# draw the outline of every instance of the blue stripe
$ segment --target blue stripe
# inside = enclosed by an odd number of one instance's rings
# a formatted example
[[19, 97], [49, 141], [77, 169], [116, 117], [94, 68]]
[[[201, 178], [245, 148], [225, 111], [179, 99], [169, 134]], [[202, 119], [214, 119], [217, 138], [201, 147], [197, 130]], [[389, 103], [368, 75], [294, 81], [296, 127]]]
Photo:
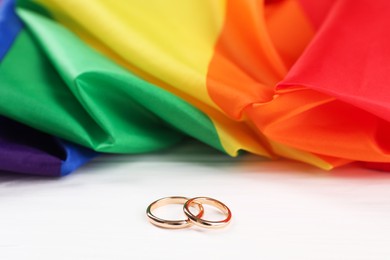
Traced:
[[15, 4], [14, 0], [0, 0], [0, 62], [12, 45], [13, 41], [21, 30], [23, 26], [22, 22], [18, 17], [15, 12]]
[[67, 175], [87, 162], [98, 155], [99, 153], [87, 148], [68, 142], [57, 138], [60, 144], [66, 155], [64, 160], [61, 166], [61, 176]]

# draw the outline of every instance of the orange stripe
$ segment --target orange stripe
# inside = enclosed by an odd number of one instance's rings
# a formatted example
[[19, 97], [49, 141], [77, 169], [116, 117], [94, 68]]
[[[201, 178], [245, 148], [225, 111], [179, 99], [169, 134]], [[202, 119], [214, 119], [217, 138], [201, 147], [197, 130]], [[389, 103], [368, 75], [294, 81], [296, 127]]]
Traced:
[[[246, 122], [259, 137], [258, 141], [267, 149], [271, 149], [275, 154], [313, 164], [326, 169], [331, 168], [328, 158], [322, 158], [316, 155], [292, 148], [265, 138], [259, 128], [260, 119], [250, 111], [255, 104], [269, 104], [273, 102], [275, 92], [274, 87], [285, 75], [290, 67], [300, 55], [314, 34], [311, 24], [306, 18], [299, 5], [295, 0], [278, 1], [265, 6], [263, 1], [251, 0], [241, 1], [227, 0], [225, 23], [216, 45], [214, 55], [210, 63], [207, 78], [207, 84], [208, 92], [211, 98], [225, 114], [234, 120]], [[236, 129], [236, 137], [241, 135], [240, 129]], [[222, 142], [230, 139], [228, 138], [221, 138]], [[243, 149], [247, 149], [252, 145], [248, 145]], [[247, 116], [252, 122], [247, 121]]]
[[266, 102], [272, 100], [275, 84], [282, 79], [293, 62], [301, 53], [314, 33], [309, 22], [306, 18], [295, 0], [288, 0], [270, 4], [265, 7], [263, 1], [251, 0], [241, 1], [227, 0], [225, 23], [215, 48], [214, 55], [210, 63], [207, 78], [207, 84], [208, 92], [213, 101], [226, 113], [232, 118], [240, 119], [242, 110], [247, 106], [255, 102]]

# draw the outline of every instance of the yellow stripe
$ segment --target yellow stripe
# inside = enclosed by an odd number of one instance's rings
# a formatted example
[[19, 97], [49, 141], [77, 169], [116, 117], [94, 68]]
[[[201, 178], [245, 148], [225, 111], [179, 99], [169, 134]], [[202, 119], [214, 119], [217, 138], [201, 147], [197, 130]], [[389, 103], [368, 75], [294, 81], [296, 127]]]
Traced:
[[245, 123], [232, 121], [221, 113], [209, 97], [206, 86], [206, 77], [209, 63], [213, 55], [215, 43], [223, 26], [226, 4], [224, 0], [170, 0], [169, 2], [161, 0], [143, 1], [106, 1], [102, 0], [94, 1], [93, 5], [86, 1], [70, 0], [65, 1], [57, 0], [39, 0], [38, 2], [50, 11], [55, 18], [70, 28], [91, 45], [130, 70], [147, 80], [175, 94], [197, 107], [209, 116], [213, 122], [220, 138], [221, 144], [227, 153], [235, 157], [240, 149], [268, 157], [271, 156], [263, 146], [254, 132]]
[[226, 152], [232, 156], [237, 155], [238, 150], [245, 150], [255, 154], [272, 157], [270, 150], [287, 157], [309, 162], [322, 168], [330, 168], [329, 164], [310, 154], [291, 149], [279, 144], [269, 143], [261, 134], [256, 132], [245, 122], [235, 122], [222, 113], [219, 107], [210, 99], [206, 85], [206, 78], [209, 65], [214, 53], [214, 48], [224, 24], [225, 18], [226, 0], [129, 0], [99, 0], [91, 1], [69, 0], [36, 0], [53, 14], [55, 18], [72, 30], [91, 45], [118, 63], [150, 82], [182, 98], [207, 114], [213, 122], [220, 138], [221, 143]]
[[[72, 29], [81, 32], [88, 31], [90, 35], [84, 35], [84, 38], [94, 38], [128, 63], [143, 71], [147, 72], [167, 85], [198, 99], [208, 105], [217, 108], [211, 100], [207, 92], [206, 83], [206, 76], [209, 63], [213, 54], [213, 49], [223, 24], [226, 4], [224, 0], [172, 0], [168, 1], [162, 0], [130, 0], [126, 1], [108, 0], [84, 1], [74, 0], [37, 0], [44, 6], [60, 21]], [[82, 27], [85, 30], [76, 29]], [[174, 94], [176, 91], [171, 89]]]

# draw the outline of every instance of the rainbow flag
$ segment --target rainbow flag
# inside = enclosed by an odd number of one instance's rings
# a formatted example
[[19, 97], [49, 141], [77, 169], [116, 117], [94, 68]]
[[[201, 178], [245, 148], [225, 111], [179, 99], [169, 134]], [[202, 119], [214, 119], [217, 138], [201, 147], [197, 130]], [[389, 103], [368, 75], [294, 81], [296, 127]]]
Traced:
[[[242, 151], [270, 158], [284, 158], [301, 161], [327, 170], [356, 160], [370, 167], [387, 169], [390, 161], [388, 130], [390, 126], [390, 74], [386, 72], [390, 65], [390, 40], [386, 31], [390, 24], [387, 14], [390, 9], [390, 2], [385, 0], [372, 1], [332, 0], [317, 1], [301, 0], [149, 0], [97, 0], [93, 1], [61, 0], [12, 1], [3, 0], [0, 4], [0, 114], [9, 120], [14, 120], [33, 132], [38, 131], [64, 145], [71, 144], [76, 154], [88, 154], [67, 170], [56, 169], [51, 175], [64, 175], [79, 167], [98, 152], [113, 153], [139, 153], [155, 151], [171, 146], [188, 136], [235, 157]], [[0, 148], [0, 155], [10, 153], [6, 148]], [[46, 149], [37, 149], [44, 154], [54, 154]], [[67, 157], [57, 155], [63, 165]], [[0, 166], [11, 171], [13, 166], [2, 166], [0, 157]], [[31, 173], [40, 174], [38, 169]], [[25, 169], [18, 172], [30, 172]]]

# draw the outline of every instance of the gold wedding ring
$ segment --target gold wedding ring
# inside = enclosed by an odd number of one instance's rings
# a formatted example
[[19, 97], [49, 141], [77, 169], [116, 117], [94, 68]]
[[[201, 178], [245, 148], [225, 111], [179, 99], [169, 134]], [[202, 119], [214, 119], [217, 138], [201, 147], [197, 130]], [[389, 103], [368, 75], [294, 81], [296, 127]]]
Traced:
[[[208, 228], [220, 228], [225, 226], [230, 223], [232, 215], [230, 209], [226, 205], [219, 201], [215, 199], [207, 197], [201, 197], [189, 198], [178, 196], [173, 196], [171, 197], [166, 197], [155, 201], [149, 205], [146, 211], [148, 217], [150, 222], [155, 225], [160, 227], [172, 229], [176, 229], [189, 227], [193, 224], [201, 227]], [[187, 219], [173, 220], [166, 220], [158, 217], [153, 214], [153, 211], [158, 208], [170, 204], [183, 204], [183, 209], [184, 213], [187, 217]], [[220, 210], [224, 216], [224, 219], [216, 221], [203, 219], [204, 210], [203, 203], [214, 207]], [[191, 212], [190, 208], [196, 208], [198, 211], [197, 215]]]
[[[173, 196], [171, 197], [166, 197], [155, 201], [149, 205], [146, 211], [147, 216], [150, 222], [155, 225], [160, 227], [172, 229], [178, 229], [187, 227], [192, 226], [192, 222], [190, 222], [188, 218], [180, 220], [168, 220], [162, 219], [154, 215], [152, 212], [156, 209], [163, 206], [171, 204], [185, 204], [189, 198], [178, 196]], [[200, 218], [203, 214], [204, 210], [202, 204], [194, 203], [190, 206], [196, 206], [199, 212], [196, 217]]]
[[[210, 228], [220, 228], [226, 226], [231, 220], [232, 215], [230, 210], [226, 205], [219, 201], [215, 199], [207, 197], [198, 197], [190, 199], [185, 203], [183, 208], [184, 212], [191, 222], [201, 227]], [[190, 207], [194, 204], [205, 204], [210, 205], [219, 209], [225, 216], [225, 218], [221, 220], [215, 221], [207, 220], [193, 214], [190, 210]]]

